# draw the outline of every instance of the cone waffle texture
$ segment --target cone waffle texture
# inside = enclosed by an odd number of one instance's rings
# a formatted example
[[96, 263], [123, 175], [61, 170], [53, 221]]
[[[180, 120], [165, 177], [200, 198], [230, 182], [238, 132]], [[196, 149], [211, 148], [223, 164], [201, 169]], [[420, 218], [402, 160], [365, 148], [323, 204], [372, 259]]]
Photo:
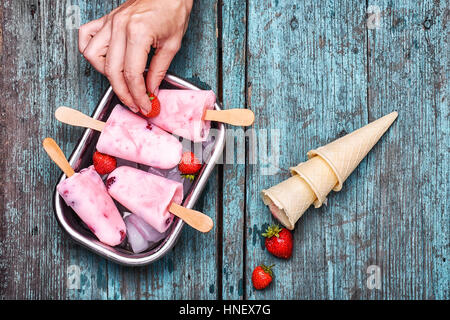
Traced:
[[300, 176], [295, 175], [267, 190], [262, 190], [262, 195], [264, 203], [269, 206], [274, 216], [287, 228], [291, 230], [293, 229], [297, 221], [311, 204], [316, 200], [316, 196], [313, 191], [306, 182]]
[[334, 172], [338, 180], [337, 184], [333, 190], [337, 191], [341, 190], [343, 183], [359, 164], [362, 160], [378, 141], [397, 117], [397, 112], [393, 112], [345, 136], [317, 149], [308, 152], [308, 158], [319, 156], [324, 159]]
[[331, 190], [338, 184], [338, 180], [335, 174], [329, 165], [321, 158], [321, 157], [317, 156], [312, 158], [305, 162], [301, 163], [295, 167], [290, 168], [292, 174], [297, 175], [304, 179], [317, 197], [314, 202], [314, 206], [317, 208], [321, 206], [326, 199], [326, 197]]
[[340, 191], [343, 183], [382, 136], [398, 116], [397, 112], [393, 112], [353, 132], [322, 147], [308, 152], [309, 160], [291, 168], [292, 177], [267, 190], [261, 191], [264, 203], [268, 205], [273, 215], [286, 227], [292, 230], [298, 220], [313, 202], [316, 208], [321, 206], [331, 190]]

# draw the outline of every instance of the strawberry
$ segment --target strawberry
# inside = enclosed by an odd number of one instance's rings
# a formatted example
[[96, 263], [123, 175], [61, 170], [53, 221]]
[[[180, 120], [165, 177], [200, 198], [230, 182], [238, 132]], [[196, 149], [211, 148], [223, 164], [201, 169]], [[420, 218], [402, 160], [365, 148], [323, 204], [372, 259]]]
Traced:
[[178, 166], [179, 171], [184, 175], [191, 175], [196, 173], [201, 169], [202, 165], [200, 161], [195, 157], [194, 153], [188, 151], [188, 152], [183, 153], [181, 160]]
[[264, 265], [260, 265], [255, 268], [252, 274], [252, 282], [255, 289], [260, 290], [266, 288], [272, 281], [273, 273], [271, 269], [274, 265], [272, 265], [268, 267]]
[[96, 151], [93, 156], [93, 162], [95, 170], [101, 175], [105, 174], [109, 174], [111, 172], [115, 169], [117, 164], [115, 158], [109, 155], [100, 153], [101, 152]]
[[148, 95], [152, 105], [152, 109], [151, 110], [148, 114], [144, 114], [140, 108], [141, 115], [142, 114], [147, 117], [155, 117], [159, 115], [160, 111], [160, 103], [158, 98], [152, 93], [148, 93]]
[[273, 225], [268, 227], [265, 233], [261, 234], [266, 237], [265, 242], [265, 246], [270, 253], [277, 257], [287, 259], [292, 255], [293, 245], [293, 240], [291, 232], [285, 228], [282, 228], [278, 225]]

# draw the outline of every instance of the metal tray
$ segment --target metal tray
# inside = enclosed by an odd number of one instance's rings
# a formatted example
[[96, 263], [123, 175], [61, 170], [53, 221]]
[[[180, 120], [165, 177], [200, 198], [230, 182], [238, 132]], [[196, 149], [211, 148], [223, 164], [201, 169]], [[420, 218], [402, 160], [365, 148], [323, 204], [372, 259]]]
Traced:
[[[53, 199], [55, 215], [60, 225], [74, 240], [90, 250], [110, 260], [123, 265], [132, 266], [140, 266], [149, 264], [159, 259], [166, 254], [175, 244], [181, 232], [184, 222], [176, 217], [166, 238], [162, 240], [160, 244], [149, 251], [137, 254], [120, 247], [112, 247], [104, 244], [97, 240], [93, 234], [88, 231], [82, 226], [81, 221], [71, 208], [67, 206], [62, 198], [57, 192], [55, 187]], [[215, 142], [210, 154], [209, 160], [203, 166], [188, 194], [184, 197], [183, 205], [188, 208], [192, 208], [195, 204], [207, 182], [208, 178], [221, 154], [225, 143], [225, 127], [223, 123], [211, 122], [212, 131], [216, 132], [215, 137]], [[94, 151], [97, 140], [100, 134], [94, 130], [86, 129], [68, 160], [74, 169], [78, 171], [92, 163], [92, 155]], [[110, 86], [94, 111], [92, 117], [99, 120], [106, 121], [112, 109], [119, 101]], [[198, 87], [180, 78], [173, 75], [166, 75], [161, 87], [167, 88], [188, 89], [201, 90]], [[57, 182], [59, 183], [67, 178], [64, 173]], [[216, 102], [215, 109], [220, 110], [221, 106]]]

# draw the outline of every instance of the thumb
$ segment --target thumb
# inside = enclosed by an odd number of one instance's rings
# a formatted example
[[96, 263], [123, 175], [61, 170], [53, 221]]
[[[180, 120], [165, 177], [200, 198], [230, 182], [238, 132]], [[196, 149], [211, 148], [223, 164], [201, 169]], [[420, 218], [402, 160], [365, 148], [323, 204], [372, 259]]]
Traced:
[[164, 77], [174, 57], [178, 51], [180, 46], [178, 43], [176, 46], [163, 46], [157, 49], [154, 56], [152, 57], [146, 79], [147, 90], [151, 93], [155, 93]]

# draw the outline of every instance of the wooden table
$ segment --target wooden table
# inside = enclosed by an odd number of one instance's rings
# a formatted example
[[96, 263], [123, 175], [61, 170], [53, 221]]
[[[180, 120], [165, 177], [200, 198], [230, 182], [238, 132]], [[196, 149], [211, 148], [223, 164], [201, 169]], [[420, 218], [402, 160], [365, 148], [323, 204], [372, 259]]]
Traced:
[[[82, 131], [57, 122], [52, 115], [56, 107], [65, 104], [90, 114], [109, 83], [77, 53], [77, 28], [70, 28], [78, 8], [82, 23], [104, 15], [121, 1], [3, 0], [0, 5], [1, 107], [0, 292], [0, 298], [56, 299], [372, 299], [449, 299], [449, 181], [448, 36], [449, 10], [445, 1], [370, 1], [375, 7], [368, 8], [366, 1], [253, 1], [195, 1], [188, 31], [170, 70], [200, 86], [214, 90], [226, 108], [247, 107], [256, 113], [254, 128], [259, 140], [266, 130], [269, 142], [258, 144], [256, 151], [262, 155], [267, 154], [280, 169], [267, 176], [268, 162], [259, 156], [253, 165], [248, 144], [243, 163], [218, 165], [197, 207], [215, 219], [215, 229], [205, 236], [186, 227], [172, 252], [148, 267], [126, 268], [107, 261], [79, 246], [60, 230], [53, 213], [51, 200], [59, 169], [51, 163], [41, 147], [42, 138], [51, 136], [61, 143], [66, 154], [71, 152]], [[394, 110], [398, 110], [399, 118], [346, 182], [341, 192], [329, 195], [328, 205], [318, 209], [310, 208], [299, 221], [294, 232], [294, 254], [290, 260], [282, 261], [271, 256], [263, 248], [262, 230], [273, 221], [258, 193], [290, 176], [287, 168], [306, 159], [306, 152]], [[251, 272], [258, 263], [275, 264], [275, 280], [269, 289], [258, 292], [251, 285]], [[67, 270], [72, 264], [81, 269], [80, 289], [67, 288]], [[379, 289], [366, 286], [372, 265], [378, 266], [381, 274]], [[380, 21], [369, 12], [380, 12]]]

